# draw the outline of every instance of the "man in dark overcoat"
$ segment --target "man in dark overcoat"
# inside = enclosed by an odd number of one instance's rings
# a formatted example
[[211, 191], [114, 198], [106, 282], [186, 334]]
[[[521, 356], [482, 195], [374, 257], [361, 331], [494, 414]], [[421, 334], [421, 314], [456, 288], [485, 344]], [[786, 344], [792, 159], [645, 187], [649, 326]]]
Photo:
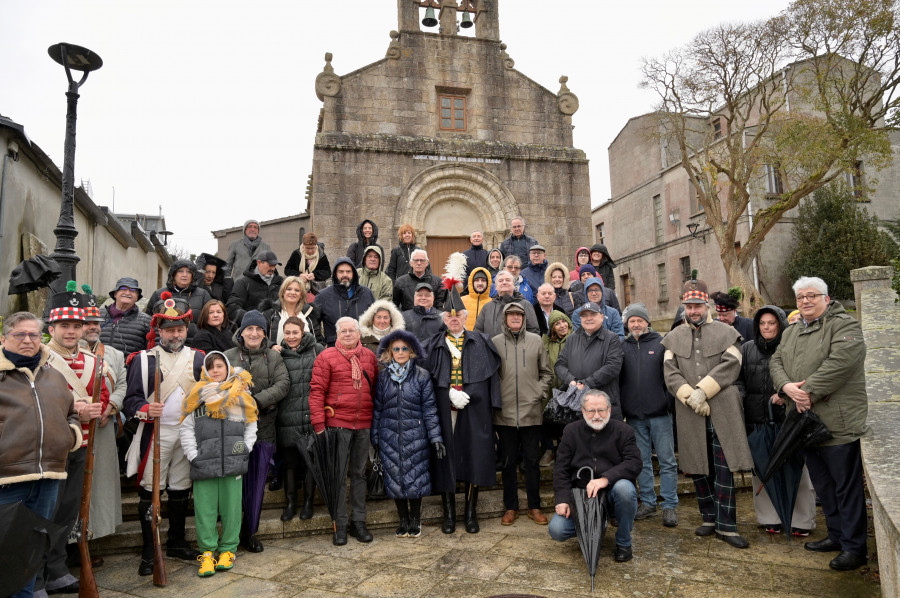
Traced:
[[465, 330], [466, 310], [452, 308], [443, 315], [447, 329], [425, 341], [427, 357], [424, 366], [432, 376], [442, 433], [447, 451], [447, 458], [432, 462], [432, 489], [441, 493], [444, 513], [443, 532], [449, 534], [455, 531], [456, 513], [455, 494], [457, 481], [465, 482], [465, 526], [468, 533], [477, 533], [479, 529], [476, 510], [479, 486], [496, 484], [496, 458], [492, 420], [492, 410], [501, 408], [499, 377], [500, 358], [491, 340], [479, 333]]

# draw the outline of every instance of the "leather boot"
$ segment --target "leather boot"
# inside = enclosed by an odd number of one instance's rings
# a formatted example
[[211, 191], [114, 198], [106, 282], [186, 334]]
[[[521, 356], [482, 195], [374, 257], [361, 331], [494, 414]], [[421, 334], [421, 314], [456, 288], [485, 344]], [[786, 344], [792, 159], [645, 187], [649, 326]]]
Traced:
[[477, 517], [477, 512], [478, 486], [470, 484], [466, 484], [465, 489], [466, 493], [465, 514], [465, 528], [468, 533], [478, 533], [480, 529]]
[[185, 530], [190, 490], [167, 490], [168, 498], [167, 504], [169, 525], [166, 546], [166, 556], [194, 562], [201, 553], [191, 547], [185, 539]]
[[421, 506], [422, 500], [420, 499], [409, 499], [409, 537], [413, 538], [421, 536]]
[[410, 515], [407, 499], [395, 499], [395, 504], [398, 512], [399, 522], [396, 532], [396, 537], [408, 537], [409, 533], [409, 519]]
[[296, 515], [297, 497], [296, 470], [287, 467], [284, 472], [284, 488], [286, 505], [280, 518], [282, 522], [290, 521]]
[[311, 473], [307, 472], [304, 478], [304, 502], [300, 514], [300, 519], [307, 520], [312, 518], [313, 514], [313, 506], [315, 494], [315, 484]]
[[446, 534], [451, 534], [455, 532], [456, 520], [456, 510], [455, 493], [442, 493], [442, 503], [444, 516], [444, 520], [442, 526], [442, 532]]
[[154, 563], [153, 536], [150, 517], [150, 512], [152, 504], [151, 499], [151, 492], [140, 488], [139, 493], [138, 514], [141, 527], [142, 542], [141, 561], [139, 565], [138, 574], [141, 576], [147, 576], [153, 574]]

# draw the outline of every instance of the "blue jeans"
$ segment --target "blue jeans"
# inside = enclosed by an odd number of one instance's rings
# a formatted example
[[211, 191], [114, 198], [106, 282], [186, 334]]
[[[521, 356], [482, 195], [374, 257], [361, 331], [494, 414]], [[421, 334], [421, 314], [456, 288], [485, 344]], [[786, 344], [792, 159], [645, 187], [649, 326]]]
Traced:
[[[616, 546], [631, 547], [631, 533], [637, 508], [637, 491], [634, 484], [628, 480], [617, 481], [608, 492], [608, 501], [612, 511], [612, 515], [618, 519], [618, 526], [615, 536]], [[575, 524], [571, 513], [569, 518], [555, 514], [549, 523], [548, 530], [552, 539], [558, 541], [564, 541], [576, 536]]]
[[[51, 479], [41, 479], [32, 481], [22, 482], [0, 487], [0, 504], [6, 504], [18, 502], [23, 502], [25, 506], [38, 515], [46, 519], [51, 519], [56, 507], [59, 484], [59, 480]], [[17, 598], [32, 597], [36, 575], [20, 590], [10, 596]]]
[[676, 508], [678, 504], [677, 488], [678, 472], [674, 448], [674, 440], [672, 420], [670, 415], [646, 419], [628, 419], [627, 423], [633, 428], [638, 446], [642, 456], [643, 468], [637, 479], [642, 503], [652, 506], [656, 506], [657, 498], [654, 489], [654, 481], [652, 465], [652, 448], [655, 448], [660, 467], [660, 493], [662, 500], [662, 508]]

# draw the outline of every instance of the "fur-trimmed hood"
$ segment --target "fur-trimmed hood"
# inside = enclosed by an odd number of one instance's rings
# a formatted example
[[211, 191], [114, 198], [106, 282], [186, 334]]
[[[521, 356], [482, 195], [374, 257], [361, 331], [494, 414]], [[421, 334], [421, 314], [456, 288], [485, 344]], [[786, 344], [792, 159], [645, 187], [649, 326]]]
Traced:
[[570, 270], [561, 262], [553, 262], [547, 266], [544, 278], [546, 283], [551, 283], [551, 276], [553, 271], [560, 270], [563, 274], [563, 283], [562, 290], [567, 291], [571, 283], [570, 278]]
[[372, 336], [376, 336], [373, 328], [374, 316], [380, 310], [385, 309], [390, 313], [391, 321], [391, 333], [398, 330], [405, 330], [405, 323], [402, 314], [393, 302], [383, 299], [374, 302], [360, 317], [359, 321], [361, 337]]

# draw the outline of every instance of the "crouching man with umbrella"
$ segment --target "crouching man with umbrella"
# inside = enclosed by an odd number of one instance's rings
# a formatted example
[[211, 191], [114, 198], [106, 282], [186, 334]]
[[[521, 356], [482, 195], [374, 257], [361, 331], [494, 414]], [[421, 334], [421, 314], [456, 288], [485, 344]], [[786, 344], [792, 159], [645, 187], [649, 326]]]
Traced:
[[826, 283], [820, 278], [802, 277], [792, 285], [802, 320], [785, 330], [780, 344], [770, 362], [770, 371], [774, 388], [788, 397], [787, 408], [802, 412], [810, 410], [818, 416], [831, 433], [832, 439], [803, 450], [812, 483], [822, 503], [828, 534], [825, 539], [804, 544], [806, 549], [817, 552], [840, 552], [828, 565], [835, 570], [854, 570], [867, 562], [867, 521], [860, 447], [860, 437], [866, 432], [867, 398], [864, 366], [866, 349], [860, 324], [857, 319], [847, 314], [840, 303], [830, 299]]
[[[575, 524], [586, 517], [580, 510], [598, 508], [598, 493], [605, 490], [611, 509], [611, 515], [619, 520], [615, 537], [616, 545], [614, 553], [616, 562], [627, 562], [633, 558], [631, 533], [637, 508], [637, 493], [635, 482], [643, 464], [633, 429], [622, 421], [611, 419], [611, 402], [605, 392], [598, 390], [590, 390], [582, 396], [582, 419], [566, 425], [558, 448], [554, 472], [555, 514], [549, 525], [549, 534], [553, 540], [564, 541], [577, 535], [592, 575], [596, 572], [603, 527], [597, 526], [591, 530], [581, 529]], [[588, 501], [580, 501], [574, 496], [579, 488], [585, 488]], [[579, 477], [578, 473], [585, 466], [593, 472], [593, 478], [589, 482], [587, 476]]]

